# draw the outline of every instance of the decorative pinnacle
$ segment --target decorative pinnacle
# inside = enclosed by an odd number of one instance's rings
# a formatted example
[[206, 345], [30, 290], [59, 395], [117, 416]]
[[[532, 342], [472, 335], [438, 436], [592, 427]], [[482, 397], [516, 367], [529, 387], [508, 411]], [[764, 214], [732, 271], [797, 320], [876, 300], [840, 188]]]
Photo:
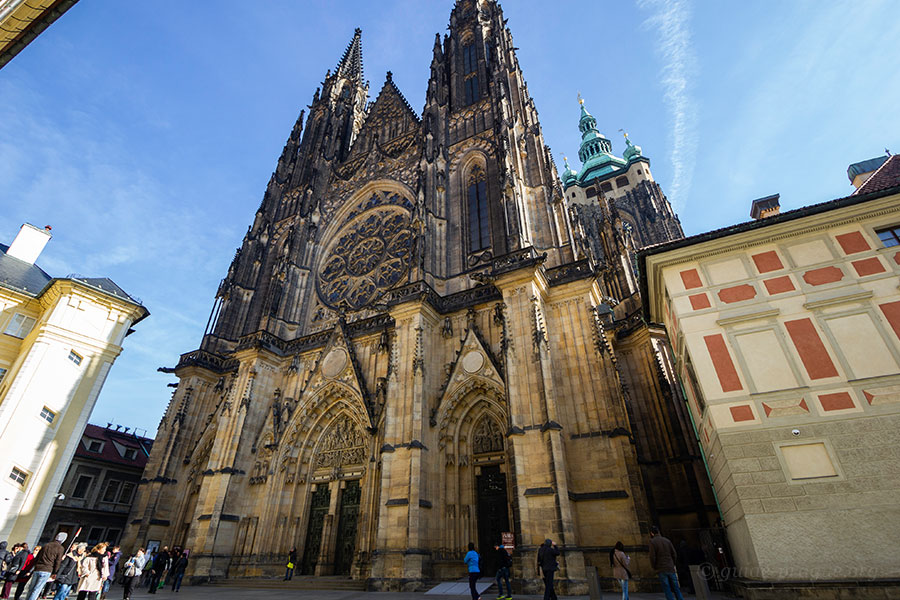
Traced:
[[578, 101], [580, 105], [582, 105], [584, 104], [584, 100], [579, 91], [577, 94]]

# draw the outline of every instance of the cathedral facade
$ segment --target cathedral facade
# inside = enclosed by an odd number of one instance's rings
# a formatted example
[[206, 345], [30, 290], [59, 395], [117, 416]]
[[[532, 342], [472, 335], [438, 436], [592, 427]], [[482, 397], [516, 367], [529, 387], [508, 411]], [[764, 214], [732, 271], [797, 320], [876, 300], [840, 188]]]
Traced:
[[604, 566], [609, 548], [620, 539], [634, 556], [635, 576], [650, 576], [646, 532], [656, 522], [695, 542], [716, 517], [715, 504], [661, 330], [642, 322], [632, 253], [641, 246], [680, 237], [682, 229], [639, 150], [629, 142], [625, 158], [618, 158], [582, 106], [582, 170], [558, 176], [500, 8], [494, 0], [458, 0], [451, 12], [449, 34], [435, 39], [424, 111], [413, 111], [389, 74], [373, 102], [363, 75], [360, 30], [292, 130], [259, 209], [220, 286], [201, 347], [183, 355], [172, 371], [180, 379], [160, 426], [124, 544], [153, 540], [192, 549], [190, 575], [195, 579], [280, 575], [289, 549], [296, 547], [300, 574], [352, 576], [375, 590], [420, 590], [432, 581], [460, 577], [467, 543], [488, 551], [506, 533], [514, 536], [514, 577], [523, 592], [540, 587], [533, 566], [538, 545], [549, 536], [562, 548], [560, 586], [567, 593], [586, 593], [588, 566]]

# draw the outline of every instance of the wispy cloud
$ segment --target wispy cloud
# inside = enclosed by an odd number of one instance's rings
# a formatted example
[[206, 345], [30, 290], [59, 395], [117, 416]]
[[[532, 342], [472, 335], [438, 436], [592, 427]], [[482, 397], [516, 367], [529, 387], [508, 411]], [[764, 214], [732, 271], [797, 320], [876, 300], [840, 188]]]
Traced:
[[673, 179], [668, 189], [669, 199], [678, 210], [684, 208], [691, 187], [695, 158], [698, 146], [696, 105], [692, 93], [692, 81], [697, 69], [696, 59], [692, 45], [689, 25], [692, 9], [689, 0], [637, 0], [639, 8], [651, 13], [643, 25], [655, 29], [659, 35], [656, 49], [664, 61], [660, 78], [665, 90], [665, 99], [672, 116], [672, 141], [670, 158], [673, 171]]

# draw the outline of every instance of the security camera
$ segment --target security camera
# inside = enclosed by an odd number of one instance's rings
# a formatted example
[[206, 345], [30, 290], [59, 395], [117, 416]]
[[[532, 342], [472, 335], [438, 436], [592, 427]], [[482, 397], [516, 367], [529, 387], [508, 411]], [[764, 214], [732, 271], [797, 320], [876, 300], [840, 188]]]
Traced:
[[64, 494], [60, 493], [56, 495], [56, 499], [59, 501], [61, 501], [65, 500], [66, 496]]
[[795, 428], [791, 432], [793, 436], [800, 436], [801, 433], [800, 430]]

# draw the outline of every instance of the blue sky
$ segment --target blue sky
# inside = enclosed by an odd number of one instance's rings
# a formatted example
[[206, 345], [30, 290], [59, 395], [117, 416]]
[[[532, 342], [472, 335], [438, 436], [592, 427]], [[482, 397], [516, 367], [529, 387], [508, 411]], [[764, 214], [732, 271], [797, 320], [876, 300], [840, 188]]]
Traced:
[[[283, 1], [82, 0], [0, 72], [0, 241], [9, 244], [22, 222], [53, 226], [54, 236], [38, 263], [52, 275], [108, 276], [145, 303], [152, 315], [138, 326], [110, 374], [91, 420], [96, 423], [114, 422], [154, 432], [167, 403], [174, 377], [156, 372], [199, 344], [216, 288], [255, 211], [290, 129], [329, 67], [333, 68], [357, 26], [363, 29], [364, 65], [374, 99], [388, 70], [415, 109], [423, 106], [434, 33], [447, 31], [451, 0]], [[778, 192], [785, 210], [842, 196], [851, 191], [845, 172], [848, 164], [900, 148], [896, 103], [900, 90], [896, 59], [900, 29], [900, 3], [892, 0], [755, 2], [682, 0], [582, 1], [507, 0], [503, 5], [546, 138], [561, 166], [561, 155], [578, 156], [578, 91], [620, 154], [623, 128], [651, 160], [653, 172], [679, 213], [686, 232], [692, 234], [746, 220], [751, 199]]]

